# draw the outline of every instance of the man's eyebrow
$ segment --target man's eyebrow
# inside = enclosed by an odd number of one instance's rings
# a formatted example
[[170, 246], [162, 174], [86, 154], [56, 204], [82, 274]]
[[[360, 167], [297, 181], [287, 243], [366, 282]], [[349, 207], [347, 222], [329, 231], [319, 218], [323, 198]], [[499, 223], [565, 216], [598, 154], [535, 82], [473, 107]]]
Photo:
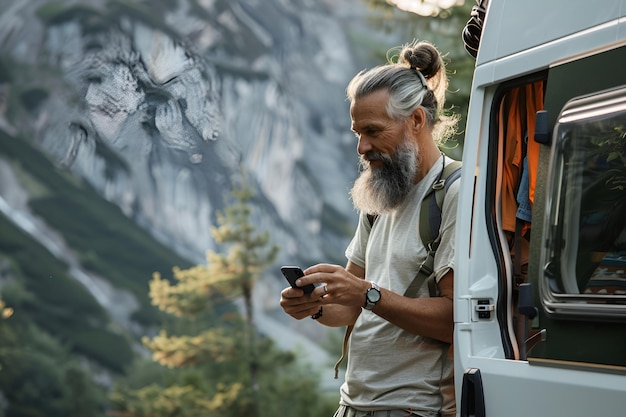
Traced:
[[377, 125], [373, 123], [368, 122], [360, 125], [358, 124], [354, 124], [351, 126], [352, 130], [360, 130], [373, 129], [377, 128]]

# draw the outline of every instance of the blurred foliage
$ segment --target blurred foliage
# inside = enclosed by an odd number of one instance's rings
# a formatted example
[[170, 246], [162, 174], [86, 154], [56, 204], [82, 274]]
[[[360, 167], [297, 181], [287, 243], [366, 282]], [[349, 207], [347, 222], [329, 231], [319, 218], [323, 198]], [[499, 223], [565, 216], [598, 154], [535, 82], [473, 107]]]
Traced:
[[14, 310], [12, 307], [8, 307], [5, 302], [1, 299], [0, 300], [0, 319], [6, 320], [12, 316], [14, 312]]
[[[199, 416], [227, 417], [249, 415], [246, 411], [252, 398], [246, 387], [249, 382], [244, 362], [236, 360], [177, 368], [167, 368], [142, 360], [137, 362], [124, 380], [117, 383], [111, 399], [114, 409], [123, 411], [110, 411], [109, 415], [146, 416]], [[279, 351], [270, 339], [262, 339], [258, 345], [260, 362], [259, 367], [259, 386], [261, 401], [261, 416], [285, 415], [307, 417], [331, 416], [337, 407], [337, 393], [320, 391], [317, 371], [299, 362], [293, 353]], [[180, 414], [167, 414], [175, 411]]]
[[[175, 285], [155, 274], [151, 283], [150, 295], [154, 304], [177, 319], [177, 332], [163, 328], [156, 337], [142, 339], [151, 352], [154, 360], [171, 369], [171, 373], [159, 382], [149, 379], [133, 384], [128, 380], [119, 383], [111, 398], [116, 413], [128, 413], [133, 416], [231, 416], [235, 415], [258, 416], [286, 415], [317, 416], [322, 412], [331, 415], [337, 400], [321, 401], [317, 386], [317, 374], [299, 364], [294, 353], [278, 351], [270, 339], [258, 339], [254, 321], [252, 293], [254, 285], [264, 268], [272, 264], [278, 249], [274, 246], [269, 247], [269, 234], [257, 232], [256, 227], [251, 221], [251, 207], [249, 203], [253, 195], [250, 189], [243, 185], [232, 192], [235, 202], [218, 215], [218, 226], [211, 230], [217, 242], [225, 246], [226, 253], [207, 252], [207, 265], [200, 265], [184, 270], [174, 269]], [[244, 299], [244, 316], [232, 311], [219, 312], [220, 300], [233, 300], [240, 297]]]
[[104, 390], [95, 384], [93, 379], [63, 345], [56, 339], [33, 324], [19, 307], [14, 310], [0, 300], [3, 311], [12, 310], [12, 316], [4, 315], [0, 322], [0, 398], [0, 416], [13, 417], [72, 417], [103, 416], [105, 400]]

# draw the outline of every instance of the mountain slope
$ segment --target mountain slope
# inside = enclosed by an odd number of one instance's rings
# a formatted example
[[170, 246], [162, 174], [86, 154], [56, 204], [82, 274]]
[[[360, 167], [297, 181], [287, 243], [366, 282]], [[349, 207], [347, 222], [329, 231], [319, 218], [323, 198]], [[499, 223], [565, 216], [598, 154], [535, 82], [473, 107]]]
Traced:
[[[225, 206], [233, 184], [239, 181], [243, 171], [256, 192], [254, 215], [258, 229], [270, 231], [273, 242], [282, 248], [275, 270], [270, 269], [255, 290], [255, 307], [261, 331], [279, 341], [281, 347], [301, 350], [312, 357], [325, 358], [327, 354], [313, 340], [319, 341], [319, 328], [310, 323], [296, 323], [277, 312], [276, 296], [285, 284], [278, 271], [279, 264], [344, 263], [343, 252], [356, 220], [346, 193], [356, 173], [356, 156], [344, 91], [346, 82], [362, 65], [368, 49], [384, 49], [384, 40], [364, 24], [365, 6], [360, 0], [343, 2], [273, 1], [54, 1], [34, 0], [18, 2], [0, 0], [0, 208], [3, 214], [0, 256], [7, 273], [0, 283], [3, 298], [14, 303], [16, 310], [60, 338], [70, 349], [118, 372], [127, 362], [136, 336], [147, 332], [159, 320], [147, 297], [147, 283], [155, 270], [168, 278], [172, 267], [204, 262], [204, 251], [219, 249], [209, 233], [217, 212]], [[106, 355], [106, 339], [120, 347]], [[358, 43], [359, 59], [351, 50]]]

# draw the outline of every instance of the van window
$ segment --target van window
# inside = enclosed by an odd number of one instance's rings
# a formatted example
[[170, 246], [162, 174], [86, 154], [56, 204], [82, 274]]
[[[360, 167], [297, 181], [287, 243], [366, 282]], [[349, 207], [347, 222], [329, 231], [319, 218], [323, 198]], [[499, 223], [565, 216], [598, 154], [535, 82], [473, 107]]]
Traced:
[[626, 319], [626, 88], [620, 88], [572, 100], [566, 104], [557, 121], [551, 153], [546, 214], [547, 223], [543, 230], [542, 266], [544, 265], [540, 286], [541, 301], [547, 313], [554, 316], [571, 316], [600, 319]]

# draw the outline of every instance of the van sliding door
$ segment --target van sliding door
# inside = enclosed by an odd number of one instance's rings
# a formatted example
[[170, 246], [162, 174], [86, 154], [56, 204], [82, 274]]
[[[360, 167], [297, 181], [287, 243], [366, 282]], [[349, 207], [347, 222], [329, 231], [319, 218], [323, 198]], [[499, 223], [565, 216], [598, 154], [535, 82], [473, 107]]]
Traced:
[[550, 152], [541, 162], [540, 187], [545, 188], [540, 203], [545, 209], [534, 222], [531, 250], [530, 274], [535, 282], [535, 297], [539, 315], [536, 326], [545, 331], [546, 340], [530, 350], [528, 359], [532, 363], [626, 371], [626, 221], [626, 82], [621, 63], [626, 62], [626, 48], [622, 47], [550, 69], [546, 94], [546, 108], [549, 112], [552, 140]]

